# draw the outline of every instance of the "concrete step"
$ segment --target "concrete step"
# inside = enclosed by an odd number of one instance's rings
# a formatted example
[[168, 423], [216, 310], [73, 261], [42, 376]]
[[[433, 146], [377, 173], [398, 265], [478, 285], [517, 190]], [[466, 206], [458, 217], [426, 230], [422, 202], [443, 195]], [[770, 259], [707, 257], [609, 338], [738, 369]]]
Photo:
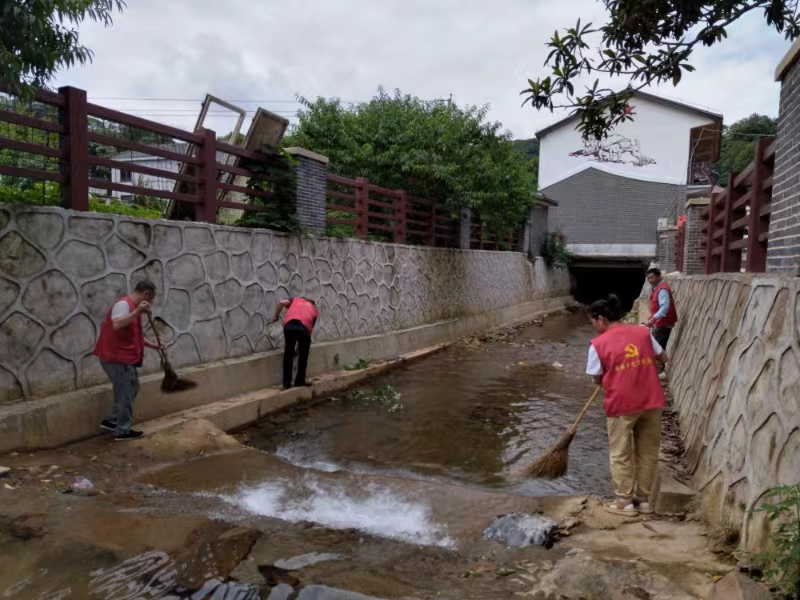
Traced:
[[657, 477], [651, 497], [654, 505], [654, 509], [657, 514], [676, 514], [688, 512], [696, 494], [696, 492], [673, 477], [671, 473], [661, 466]]

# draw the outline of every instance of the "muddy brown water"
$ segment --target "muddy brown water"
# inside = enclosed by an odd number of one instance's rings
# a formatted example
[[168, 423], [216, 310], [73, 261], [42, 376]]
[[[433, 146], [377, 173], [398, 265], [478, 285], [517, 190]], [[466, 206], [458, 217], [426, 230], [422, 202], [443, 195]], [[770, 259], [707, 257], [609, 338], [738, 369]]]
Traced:
[[585, 372], [587, 346], [594, 332], [582, 315], [559, 315], [520, 330], [504, 342], [489, 342], [474, 346], [462, 344], [377, 378], [352, 391], [276, 416], [246, 431], [240, 439], [297, 466], [331, 471], [342, 470], [357, 473], [376, 473], [404, 478], [435, 478], [492, 488], [530, 496], [592, 494], [610, 494], [605, 418], [599, 401], [585, 418], [571, 447], [569, 474], [558, 480], [528, 480], [517, 484], [510, 475], [539, 456], [569, 426], [594, 389]]
[[[95, 598], [161, 598], [190, 575], [193, 582], [224, 580], [248, 551], [250, 530], [264, 537], [254, 547], [266, 562], [312, 552], [336, 552], [348, 558], [295, 572], [300, 584], [325, 583], [380, 597], [468, 598], [509, 597], [509, 582], [464, 580], [463, 570], [491, 555], [496, 565], [504, 564], [503, 549], [481, 539], [481, 532], [497, 514], [542, 511], [556, 518], [562, 496], [610, 493], [604, 416], [599, 405], [590, 411], [571, 447], [569, 475], [559, 480], [513, 481], [509, 473], [535, 459], [562, 433], [582, 407], [594, 387], [583, 373], [591, 329], [581, 315], [559, 315], [517, 331], [503, 340], [455, 346], [373, 380], [352, 392], [276, 415], [237, 435], [250, 446], [155, 466], [133, 453], [114, 458], [114, 445], [99, 439], [29, 460], [45, 465], [60, 464], [66, 475], [87, 475], [102, 492], [91, 499], [57, 493], [46, 466], [12, 481], [16, 489], [0, 489], [0, 596], [18, 599]], [[233, 542], [215, 546], [225, 535], [234, 535]], [[242, 545], [235, 544], [237, 528], [243, 528]], [[385, 391], [380, 402], [372, 401], [376, 389]]]

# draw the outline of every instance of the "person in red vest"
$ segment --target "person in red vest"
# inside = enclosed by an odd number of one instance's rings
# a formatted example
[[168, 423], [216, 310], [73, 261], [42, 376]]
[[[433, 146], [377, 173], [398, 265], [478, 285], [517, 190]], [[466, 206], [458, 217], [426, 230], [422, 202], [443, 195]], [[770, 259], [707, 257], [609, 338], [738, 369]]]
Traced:
[[100, 335], [94, 350], [94, 355], [98, 357], [102, 367], [111, 381], [113, 387], [114, 403], [110, 412], [100, 424], [101, 428], [114, 432], [115, 440], [120, 441], [139, 439], [144, 432], [132, 430], [132, 409], [139, 390], [138, 368], [142, 365], [145, 347], [156, 349], [164, 349], [144, 338], [140, 315], [149, 311], [156, 294], [156, 287], [151, 281], [144, 280], [137, 283], [132, 294], [118, 300], [108, 312], [101, 328]]
[[652, 287], [650, 299], [650, 318], [646, 325], [652, 328], [653, 336], [660, 345], [666, 349], [672, 330], [678, 319], [677, 311], [671, 289], [667, 283], [663, 280], [661, 271], [656, 268], [650, 268], [647, 273], [647, 281]]
[[667, 363], [667, 354], [646, 327], [620, 323], [621, 309], [619, 298], [612, 295], [608, 299], [595, 302], [588, 308], [592, 326], [599, 335], [591, 341], [587, 364], [587, 372], [605, 391], [604, 409], [606, 413], [611, 472], [616, 499], [603, 507], [610, 513], [626, 516], [653, 513], [649, 500], [657, 467], [661, 433], [661, 413], [666, 401], [658, 376], [656, 362]]
[[295, 298], [281, 300], [276, 307], [274, 321], [278, 320], [283, 310], [287, 310], [283, 323], [285, 346], [283, 362], [283, 388], [288, 389], [292, 387], [293, 366], [296, 349], [299, 349], [297, 373], [294, 382], [294, 387], [301, 387], [306, 386], [306, 373], [313, 329], [319, 315], [318, 309], [313, 301], [302, 297], [293, 297]]

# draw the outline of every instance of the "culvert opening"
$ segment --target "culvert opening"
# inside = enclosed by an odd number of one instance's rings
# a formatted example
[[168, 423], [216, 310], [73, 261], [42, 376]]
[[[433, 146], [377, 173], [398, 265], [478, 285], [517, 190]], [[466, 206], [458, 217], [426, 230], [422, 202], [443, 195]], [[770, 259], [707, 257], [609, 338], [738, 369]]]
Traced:
[[616, 294], [620, 299], [625, 310], [629, 310], [641, 293], [645, 280], [647, 267], [640, 262], [612, 264], [599, 262], [595, 264], [588, 261], [572, 266], [572, 279], [573, 295], [578, 302], [585, 304], [589, 304], [597, 300], [607, 298], [609, 294]]

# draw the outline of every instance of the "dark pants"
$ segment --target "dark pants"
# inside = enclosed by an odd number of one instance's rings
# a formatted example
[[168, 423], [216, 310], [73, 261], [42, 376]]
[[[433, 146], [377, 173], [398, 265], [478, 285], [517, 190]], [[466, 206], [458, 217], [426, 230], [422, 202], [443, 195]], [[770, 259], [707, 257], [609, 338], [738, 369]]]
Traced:
[[104, 419], [116, 424], [115, 435], [127, 434], [131, 429], [133, 405], [139, 390], [139, 380], [137, 367], [133, 365], [106, 362], [101, 360], [100, 364], [112, 382], [114, 399], [114, 403], [112, 409]]
[[284, 329], [285, 348], [283, 362], [283, 386], [287, 388], [292, 386], [293, 365], [296, 349], [299, 352], [297, 373], [294, 383], [295, 386], [302, 386], [306, 385], [306, 373], [311, 343], [311, 337], [307, 330], [301, 325], [297, 326], [291, 321]]
[[668, 341], [670, 337], [672, 331], [672, 327], [658, 327], [653, 329], [652, 333], [653, 337], [664, 350], [666, 350]]

